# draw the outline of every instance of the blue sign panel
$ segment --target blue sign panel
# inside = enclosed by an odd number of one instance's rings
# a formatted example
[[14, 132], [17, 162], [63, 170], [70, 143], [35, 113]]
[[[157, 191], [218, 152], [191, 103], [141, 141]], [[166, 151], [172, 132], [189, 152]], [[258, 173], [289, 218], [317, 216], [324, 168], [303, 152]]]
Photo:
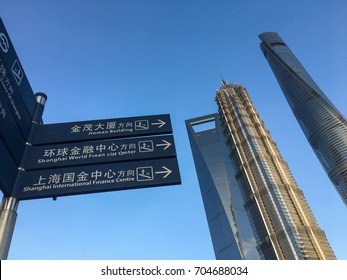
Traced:
[[[25, 140], [20, 132], [7, 104], [4, 96], [0, 94], [0, 136], [6, 144], [8, 148], [9, 152], [13, 157], [17, 165], [19, 166], [21, 162], [24, 153], [25, 145]], [[7, 164], [4, 160], [2, 164]]]
[[169, 135], [164, 136], [133, 138], [121, 139], [117, 140], [115, 139], [83, 142], [40, 146], [36, 146], [28, 147], [22, 165], [25, 170], [52, 168], [102, 163], [124, 161], [170, 157], [176, 156], [173, 136]]
[[165, 159], [145, 160], [128, 162], [91, 165], [76, 167], [62, 168], [21, 172], [20, 170], [13, 196], [21, 200], [64, 196], [82, 194], [130, 189], [159, 186], [180, 184], [181, 182], [177, 160], [176, 158], [163, 158]]
[[2, 162], [1, 161], [0, 168], [0, 188], [4, 195], [7, 196], [11, 196], [12, 192], [15, 182], [18, 170], [18, 168], [15, 162], [12, 157], [8, 152], [7, 146], [4, 142], [0, 136], [0, 158]]
[[37, 103], [35, 97], [12, 44], [1, 19], [0, 20], [0, 95], [4, 96], [12, 114], [25, 139], [28, 139], [31, 127], [31, 122], [35, 113]]
[[169, 114], [165, 114], [163, 115], [156, 115], [136, 117], [123, 118], [99, 120], [76, 122], [54, 124], [42, 125], [37, 127], [34, 138], [31, 142], [34, 145], [42, 145], [83, 141], [94, 140], [140, 136], [160, 134], [167, 134], [172, 133], [171, 123]]

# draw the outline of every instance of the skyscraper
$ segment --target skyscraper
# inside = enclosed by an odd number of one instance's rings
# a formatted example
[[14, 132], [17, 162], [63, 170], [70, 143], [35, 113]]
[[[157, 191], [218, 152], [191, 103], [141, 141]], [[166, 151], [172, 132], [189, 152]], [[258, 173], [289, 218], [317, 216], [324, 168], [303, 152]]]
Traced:
[[278, 34], [273, 32], [269, 32], [258, 35], [262, 41], [261, 49], [271, 68], [293, 112], [310, 144], [329, 177], [335, 186], [347, 207], [347, 122], [345, 118], [324, 94]]
[[224, 84], [217, 93], [216, 99], [219, 109], [220, 116], [225, 128], [225, 132], [228, 137], [228, 144], [237, 174], [236, 176], [244, 201], [244, 206], [251, 221], [257, 242], [258, 250], [262, 258], [267, 259], [335, 259], [334, 255], [326, 238], [315, 219], [306, 201], [302, 192], [297, 185], [287, 165], [281, 156], [277, 147], [255, 109], [245, 88], [239, 85], [230, 85]]
[[[202, 133], [196, 137], [195, 142], [191, 144], [197, 172], [204, 201], [209, 189], [218, 189], [209, 180], [205, 180], [203, 176], [210, 176], [229, 183], [229, 189], [234, 190], [226, 195], [219, 191], [220, 200], [224, 200], [226, 204], [230, 203], [230, 207], [236, 228], [238, 230], [238, 222], [235, 217], [233, 209], [237, 209], [245, 220], [244, 210], [255, 238], [256, 248], [261, 259], [336, 259], [324, 233], [320, 228], [307, 203], [302, 192], [298, 187], [287, 165], [281, 156], [276, 145], [269, 134], [254, 107], [245, 88], [237, 84], [224, 84], [217, 92], [216, 100], [219, 108], [219, 126], [223, 127], [224, 135], [218, 133], [218, 141], [226, 143], [221, 151], [210, 146], [205, 152], [206, 144], [211, 145], [213, 131], [207, 132], [207, 136]], [[228, 207], [221, 208], [211, 199], [205, 208], [208, 219], [211, 212], [217, 212], [213, 207], [219, 207], [219, 211], [228, 211]], [[216, 157], [224, 157], [227, 153], [231, 162], [227, 165], [221, 161], [219, 166], [212, 160]], [[244, 233], [249, 234], [249, 230], [233, 231], [235, 240], [245, 240]], [[225, 169], [224, 173], [231, 174], [221, 180], [219, 172], [221, 168]], [[215, 238], [225, 238], [226, 232], [219, 236], [215, 232]], [[216, 223], [214, 230], [216, 232], [221, 231]], [[202, 158], [198, 154], [208, 154]], [[200, 168], [206, 164], [208, 168]], [[226, 146], [228, 151], [224, 150]]]
[[187, 119], [186, 124], [192, 152], [194, 157], [194, 161], [198, 176], [200, 188], [215, 254], [216, 258], [220, 260], [227, 259], [258, 259], [260, 258], [256, 248], [256, 241], [246, 212], [244, 209], [241, 194], [237, 183], [235, 179], [235, 174], [225, 141], [222, 128], [218, 114], [212, 114], [188, 120]]

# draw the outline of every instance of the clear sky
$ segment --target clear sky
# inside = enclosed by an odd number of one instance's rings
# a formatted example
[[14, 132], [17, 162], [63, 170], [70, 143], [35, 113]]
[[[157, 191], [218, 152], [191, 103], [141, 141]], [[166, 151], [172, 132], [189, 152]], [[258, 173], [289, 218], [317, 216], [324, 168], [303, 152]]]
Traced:
[[328, 97], [345, 116], [347, 112], [346, 92], [347, 62], [347, 2], [338, 0], [265, 0], [261, 1], [221, 0], [113, 0], [54, 0], [47, 1], [33, 0], [1, 0], [0, 13], [34, 92], [43, 91], [49, 96], [43, 117], [45, 124], [78, 121], [161, 114], [169, 113], [171, 117], [181, 173], [182, 185], [74, 196], [52, 199], [24, 201], [19, 204], [17, 221], [8, 259], [214, 259], [214, 255], [184, 121], [199, 116], [216, 112], [217, 108], [214, 99], [216, 89], [220, 87], [221, 74], [230, 83], [239, 83], [246, 87], [256, 108], [288, 164], [299, 186], [303, 190], [315, 216], [328, 238], [338, 259], [347, 259], [347, 210], [314, 154], [290, 109], [259, 47], [258, 34], [268, 31], [278, 32]]

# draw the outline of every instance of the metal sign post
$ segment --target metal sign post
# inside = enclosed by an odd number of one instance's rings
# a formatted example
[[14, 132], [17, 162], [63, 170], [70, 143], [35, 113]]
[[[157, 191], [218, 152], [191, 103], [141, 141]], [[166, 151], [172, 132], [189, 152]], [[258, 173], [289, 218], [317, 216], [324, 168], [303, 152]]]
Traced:
[[62, 123], [43, 125], [41, 120], [47, 96], [41, 93], [34, 95], [4, 26], [0, 18], [0, 189], [4, 195], [0, 208], [0, 259], [6, 259], [8, 254], [17, 216], [17, 209], [20, 200], [34, 199], [66, 196], [111, 191], [181, 184], [181, 180], [172, 131], [170, 115], [166, 114], [96, 120]]
[[[19, 202], [16, 197], [8, 197], [4, 196], [1, 203], [0, 212], [0, 259], [3, 260], [7, 259], [12, 238], [16, 221]], [[37, 106], [34, 118], [32, 122], [32, 130], [29, 136], [29, 142], [32, 135], [32, 132], [35, 127], [40, 124], [42, 116], [44, 106], [47, 98], [45, 94], [39, 93], [36, 96]]]
[[13, 233], [17, 216], [17, 210], [19, 202], [16, 198], [12, 197], [3, 197], [1, 205], [0, 220], [0, 259], [3, 260], [7, 259], [8, 254]]

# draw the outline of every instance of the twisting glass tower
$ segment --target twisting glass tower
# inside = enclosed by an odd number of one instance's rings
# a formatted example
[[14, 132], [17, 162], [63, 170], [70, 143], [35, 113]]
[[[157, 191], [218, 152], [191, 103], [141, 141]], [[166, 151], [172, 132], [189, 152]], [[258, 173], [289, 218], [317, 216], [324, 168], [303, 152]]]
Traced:
[[237, 182], [243, 198], [243, 206], [246, 211], [256, 238], [257, 248], [261, 259], [336, 259], [323, 231], [316, 221], [302, 192], [297, 185], [286, 163], [281, 156], [277, 147], [255, 109], [245, 88], [237, 84], [228, 85], [224, 82], [223, 86], [217, 91], [216, 99], [219, 109], [220, 118], [224, 129], [227, 145], [229, 149]]
[[258, 35], [262, 41], [261, 48], [293, 112], [309, 142], [329, 177], [335, 186], [347, 207], [347, 122], [343, 115], [338, 111], [313, 80], [298, 60], [277, 33], [272, 32], [269, 32]]

